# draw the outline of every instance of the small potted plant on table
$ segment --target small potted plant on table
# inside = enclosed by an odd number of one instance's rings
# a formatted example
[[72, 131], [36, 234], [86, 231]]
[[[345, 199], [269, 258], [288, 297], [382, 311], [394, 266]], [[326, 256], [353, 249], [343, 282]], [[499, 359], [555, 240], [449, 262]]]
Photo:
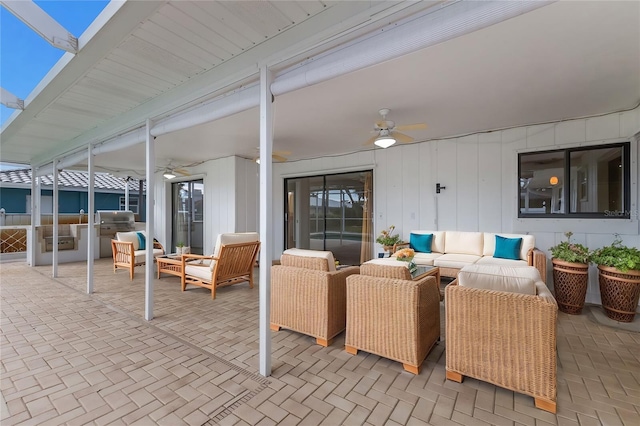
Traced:
[[573, 232], [566, 232], [567, 241], [564, 241], [550, 248], [552, 256], [554, 286], [554, 290], [558, 307], [561, 311], [569, 314], [578, 315], [581, 313], [584, 306], [588, 282], [588, 266], [590, 258], [590, 252], [588, 248], [583, 245], [570, 242]]
[[393, 231], [395, 230], [395, 226], [391, 225], [388, 229], [382, 230], [380, 234], [376, 240], [377, 243], [383, 246], [384, 250], [390, 254], [392, 254], [394, 249], [395, 244], [401, 242], [399, 234], [393, 235]]
[[592, 262], [598, 265], [600, 290], [602, 305], [608, 317], [619, 322], [633, 322], [640, 297], [640, 252], [638, 248], [622, 245], [622, 241], [617, 233], [612, 244], [601, 248], [594, 251], [591, 258]]

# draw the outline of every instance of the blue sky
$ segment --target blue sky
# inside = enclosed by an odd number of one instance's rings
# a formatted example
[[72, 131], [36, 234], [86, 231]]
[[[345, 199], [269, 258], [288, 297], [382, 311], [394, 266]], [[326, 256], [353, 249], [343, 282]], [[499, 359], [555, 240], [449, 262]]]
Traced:
[[[52, 46], [3, 7], [0, 7], [0, 86], [22, 99], [26, 98], [65, 52]], [[94, 20], [110, 1], [100, 0], [85, 0], [83, 1], [35, 1], [35, 3], [56, 20], [76, 37], [80, 36]], [[14, 111], [1, 105], [0, 110], [0, 124], [4, 123]]]

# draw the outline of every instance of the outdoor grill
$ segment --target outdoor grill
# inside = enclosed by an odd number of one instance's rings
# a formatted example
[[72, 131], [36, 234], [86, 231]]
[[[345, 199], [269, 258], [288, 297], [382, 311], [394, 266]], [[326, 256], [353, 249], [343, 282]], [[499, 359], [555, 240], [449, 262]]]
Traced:
[[135, 228], [134, 221], [135, 223], [134, 213], [130, 211], [97, 211], [96, 218], [96, 222], [99, 226], [100, 234], [101, 237], [107, 237], [110, 239], [115, 238], [115, 234], [118, 232], [122, 232], [133, 231]]

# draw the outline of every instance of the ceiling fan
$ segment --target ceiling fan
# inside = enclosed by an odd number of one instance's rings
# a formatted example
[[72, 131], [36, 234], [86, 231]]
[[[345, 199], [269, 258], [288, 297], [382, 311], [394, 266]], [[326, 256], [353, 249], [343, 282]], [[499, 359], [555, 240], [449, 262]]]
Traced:
[[409, 143], [414, 141], [414, 138], [408, 135], [399, 132], [399, 130], [408, 131], [426, 129], [427, 127], [426, 123], [421, 123], [405, 125], [396, 125], [394, 121], [387, 120], [387, 116], [391, 110], [387, 108], [383, 108], [378, 111], [382, 118], [383, 119], [375, 123], [373, 131], [376, 135], [367, 140], [364, 145], [374, 144], [383, 148], [388, 148], [397, 142], [404, 143]]
[[170, 180], [176, 178], [178, 174], [182, 176], [190, 176], [191, 174], [186, 169], [178, 167], [173, 167], [172, 165], [172, 161], [171, 158], [168, 162], [166, 167], [165, 167], [163, 175], [165, 178]]
[[[272, 151], [272, 159], [277, 162], [285, 162], [289, 159], [285, 156], [287, 156], [292, 154], [292, 152], [288, 151]], [[256, 163], [260, 164], [259, 152], [259, 148], [257, 146], [256, 149], [258, 153], [257, 156], [254, 160]]]

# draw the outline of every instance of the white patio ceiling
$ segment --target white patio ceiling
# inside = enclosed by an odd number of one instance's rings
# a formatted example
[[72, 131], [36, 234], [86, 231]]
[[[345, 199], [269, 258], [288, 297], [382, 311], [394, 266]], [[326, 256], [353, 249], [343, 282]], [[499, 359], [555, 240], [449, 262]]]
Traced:
[[[464, 36], [379, 64], [275, 97], [274, 150], [292, 151], [291, 160], [372, 149], [363, 146], [382, 107], [391, 108], [390, 118], [399, 123], [427, 122], [429, 129], [410, 132], [419, 141], [467, 133], [591, 115], [632, 108], [640, 102], [640, 4], [636, 2], [557, 2]], [[40, 164], [84, 146], [110, 138], [142, 125], [147, 116], [156, 120], [257, 80], [260, 63], [273, 64], [276, 72], [370, 33], [384, 33], [405, 18], [440, 11], [442, 2], [323, 2], [319, 1], [177, 2], [130, 1], [110, 5], [80, 40], [79, 55], [66, 54], [59, 64], [60, 71], [28, 97], [25, 110], [15, 114], [3, 127], [0, 144], [2, 161]], [[259, 144], [257, 107], [212, 122], [157, 136], [156, 163], [160, 169], [171, 160], [177, 166], [233, 155], [253, 157]], [[128, 175], [144, 173], [144, 145], [139, 145], [96, 156], [96, 167]]]

